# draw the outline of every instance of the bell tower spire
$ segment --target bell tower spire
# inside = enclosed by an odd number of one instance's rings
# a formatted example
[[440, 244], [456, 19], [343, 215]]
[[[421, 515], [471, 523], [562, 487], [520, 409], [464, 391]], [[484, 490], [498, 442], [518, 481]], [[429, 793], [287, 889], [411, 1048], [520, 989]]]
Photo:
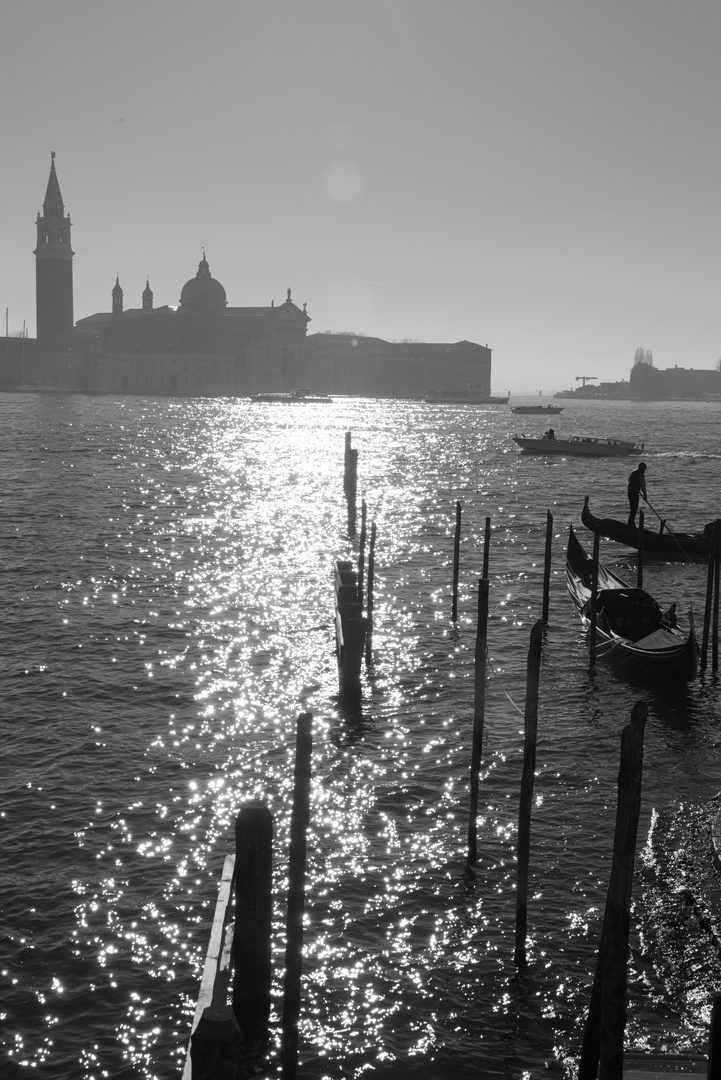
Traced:
[[52, 150], [50, 172], [42, 210], [37, 216], [37, 246], [34, 253], [36, 258], [36, 308], [38, 341], [54, 348], [68, 348], [74, 323], [73, 314], [73, 296], [71, 230], [70, 216], [66, 215], [55, 168], [55, 152]]

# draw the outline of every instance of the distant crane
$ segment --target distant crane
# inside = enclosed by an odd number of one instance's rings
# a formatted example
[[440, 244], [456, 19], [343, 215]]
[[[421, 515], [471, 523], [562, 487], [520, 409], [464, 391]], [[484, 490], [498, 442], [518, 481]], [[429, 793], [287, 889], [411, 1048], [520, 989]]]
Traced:
[[598, 377], [592, 376], [575, 376], [576, 381], [582, 381], [582, 387], [585, 387], [587, 381], [592, 380], [597, 380]]

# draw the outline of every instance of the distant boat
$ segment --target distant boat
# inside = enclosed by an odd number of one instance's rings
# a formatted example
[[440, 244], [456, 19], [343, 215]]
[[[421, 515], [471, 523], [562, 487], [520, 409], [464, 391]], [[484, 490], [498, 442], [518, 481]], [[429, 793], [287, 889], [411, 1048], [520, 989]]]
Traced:
[[251, 395], [250, 401], [255, 402], [261, 402], [283, 404], [292, 404], [303, 403], [307, 404], [324, 403], [331, 403], [333, 399], [328, 395], [314, 392], [306, 388], [283, 392], [270, 392]]
[[558, 414], [562, 412], [564, 407], [560, 406], [546, 405], [520, 405], [511, 408], [511, 412], [515, 414], [530, 414], [535, 415]]
[[599, 457], [606, 456], [627, 456], [631, 454], [640, 454], [643, 450], [643, 445], [639, 446], [626, 440], [589, 437], [574, 435], [564, 439], [546, 435], [535, 438], [522, 435], [513, 437], [515, 442], [524, 452], [541, 454], [587, 456]]
[[503, 397], [490, 395], [481, 387], [472, 384], [465, 387], [447, 388], [430, 388], [426, 393], [424, 401], [428, 403], [461, 404], [505, 404], [510, 400], [508, 396]]

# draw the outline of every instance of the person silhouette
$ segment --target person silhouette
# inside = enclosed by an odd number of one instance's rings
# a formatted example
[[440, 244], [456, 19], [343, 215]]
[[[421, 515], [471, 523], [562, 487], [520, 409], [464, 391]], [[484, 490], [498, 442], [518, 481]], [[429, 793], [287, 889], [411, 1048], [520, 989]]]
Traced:
[[629, 515], [628, 524], [631, 527], [635, 527], [635, 518], [641, 496], [647, 501], [645, 474], [647, 467], [644, 462], [640, 462], [637, 468], [629, 475], [628, 482]]

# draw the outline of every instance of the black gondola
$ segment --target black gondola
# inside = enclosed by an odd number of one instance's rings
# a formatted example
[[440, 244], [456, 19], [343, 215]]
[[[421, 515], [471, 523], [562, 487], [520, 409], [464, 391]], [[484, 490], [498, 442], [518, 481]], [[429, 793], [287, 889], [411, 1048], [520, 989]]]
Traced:
[[[675, 605], [665, 613], [648, 593], [629, 585], [599, 562], [598, 569], [596, 607], [596, 639], [600, 646], [598, 655], [609, 655], [638, 672], [665, 680], [693, 681], [696, 677], [698, 649], [692, 622], [686, 633], [676, 625]], [[567, 585], [573, 603], [584, 623], [590, 623], [593, 561], [583, 549], [571, 526], [569, 532], [566, 569]]]
[[[712, 523], [701, 533], [669, 532], [662, 524], [661, 531], [657, 532], [644, 528], [642, 535], [644, 560], [677, 561], [707, 561], [710, 551]], [[589, 529], [607, 538], [637, 549], [639, 544], [639, 531], [636, 527], [615, 519], [607, 518], [598, 519], [591, 512], [589, 506], [589, 497], [586, 495], [581, 517], [582, 523]]]

